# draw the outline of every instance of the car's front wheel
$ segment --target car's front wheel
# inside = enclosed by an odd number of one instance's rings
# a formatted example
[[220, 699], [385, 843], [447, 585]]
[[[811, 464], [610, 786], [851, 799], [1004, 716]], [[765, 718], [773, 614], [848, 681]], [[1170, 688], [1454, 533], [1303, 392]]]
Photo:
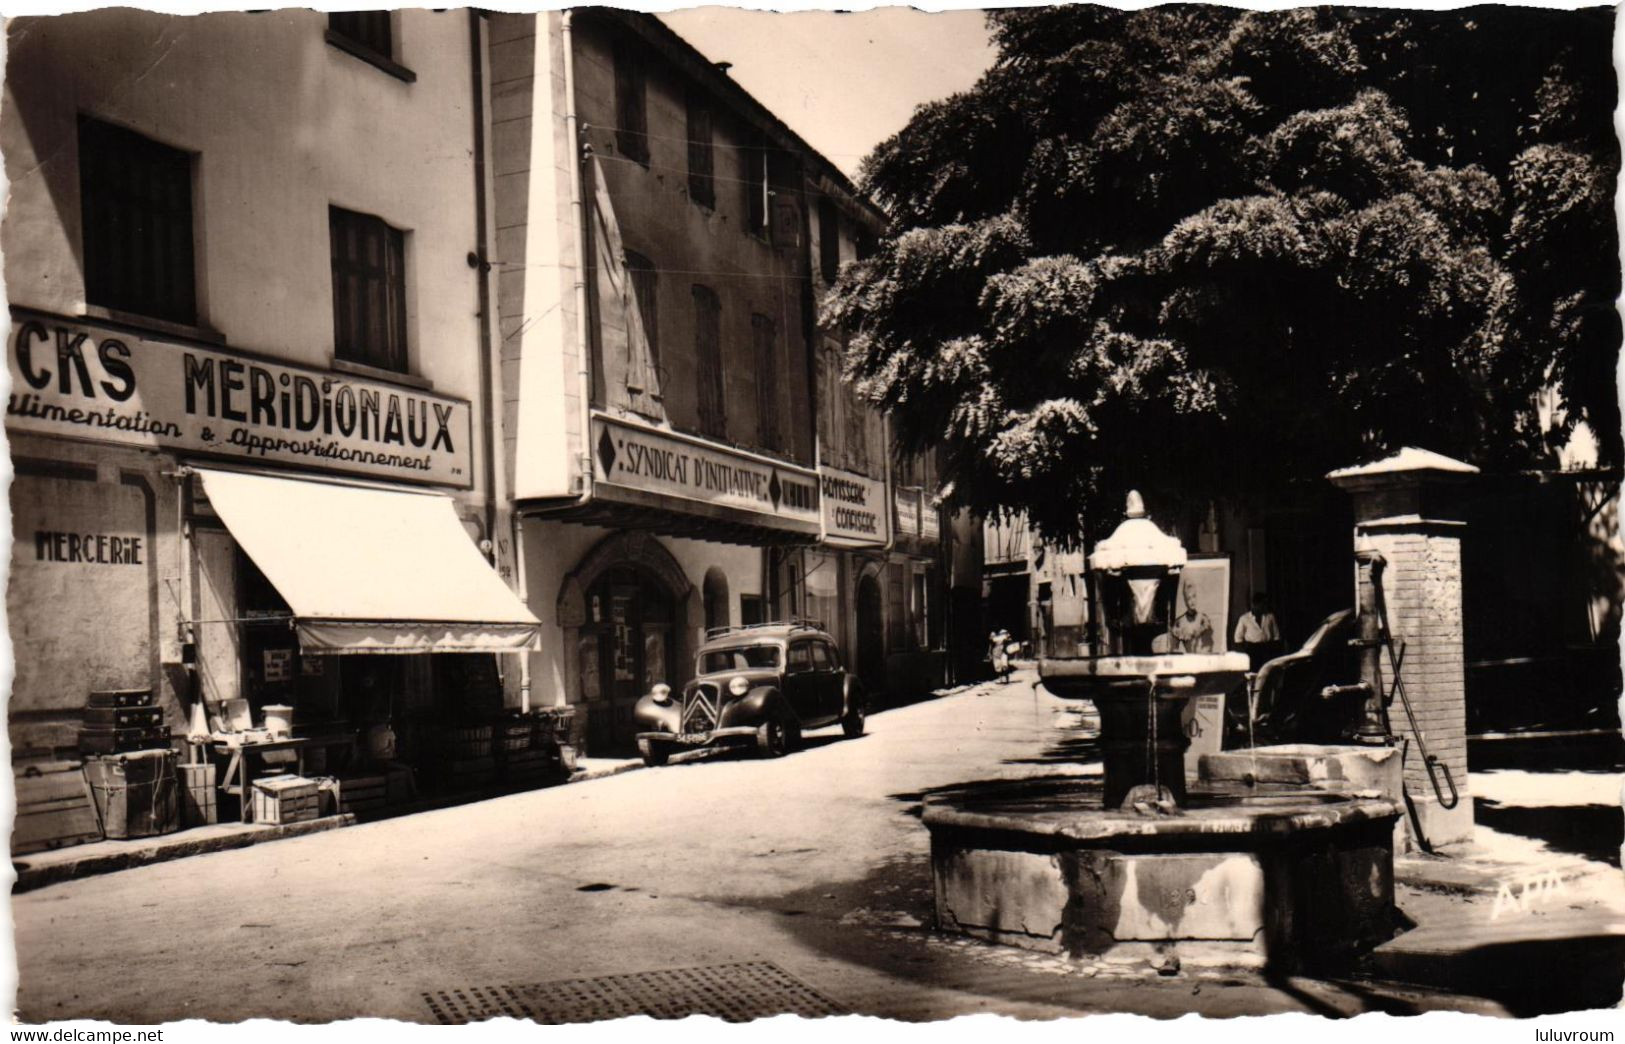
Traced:
[[763, 722], [758, 728], [756, 734], [756, 745], [759, 756], [766, 758], [781, 758], [788, 750], [788, 734], [784, 723], [775, 717]]
[[667, 745], [654, 742], [645, 738], [639, 738], [637, 742], [640, 755], [645, 765], [651, 767], [658, 767], [666, 764], [670, 756], [670, 751]]
[[844, 735], [849, 738], [855, 738], [863, 735], [865, 728], [865, 713], [861, 705], [854, 702], [841, 719], [841, 725]]

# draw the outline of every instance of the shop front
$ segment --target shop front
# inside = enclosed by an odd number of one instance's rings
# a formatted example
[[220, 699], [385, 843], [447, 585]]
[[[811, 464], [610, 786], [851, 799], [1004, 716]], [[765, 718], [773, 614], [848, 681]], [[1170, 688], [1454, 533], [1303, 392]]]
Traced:
[[636, 701], [658, 682], [679, 686], [691, 676], [695, 652], [708, 629], [764, 620], [771, 614], [772, 587], [765, 550], [815, 544], [821, 532], [818, 475], [809, 469], [626, 418], [593, 411], [590, 424], [593, 468], [590, 495], [562, 505], [520, 502], [522, 552], [530, 607], [544, 623], [544, 641], [528, 662], [529, 699], [538, 705], [576, 706], [577, 740], [592, 754], [620, 754], [635, 751], [632, 711]]
[[[24, 851], [96, 839], [102, 827], [83, 772], [93, 759], [166, 749], [194, 768], [180, 785], [198, 788], [198, 815], [243, 816], [251, 804], [252, 774], [294, 771], [331, 776], [374, 770], [351, 796], [385, 802], [384, 767], [398, 765], [396, 798], [419, 786], [426, 754], [448, 720], [501, 713], [497, 655], [533, 645], [539, 626], [482, 555], [473, 537], [470, 403], [424, 390], [282, 363], [102, 323], [16, 309], [7, 353], [13, 386], [6, 422], [18, 478], [11, 491], [14, 541], [7, 601], [17, 672], [9, 712], [20, 813], [13, 845]], [[245, 758], [240, 750], [275, 740], [282, 746]]]

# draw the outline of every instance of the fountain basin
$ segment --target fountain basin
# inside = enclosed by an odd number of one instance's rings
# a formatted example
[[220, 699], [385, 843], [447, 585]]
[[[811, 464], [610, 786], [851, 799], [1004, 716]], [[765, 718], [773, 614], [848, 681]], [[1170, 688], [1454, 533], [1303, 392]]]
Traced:
[[1171, 814], [1147, 815], [1108, 807], [1101, 783], [1073, 778], [970, 785], [928, 798], [923, 817], [930, 836], [939, 927], [992, 941], [1048, 952], [1123, 961], [1173, 953], [1186, 962], [1267, 967], [1287, 971], [1334, 969], [1393, 935], [1392, 836], [1401, 807], [1370, 792], [1335, 792], [1314, 788], [1228, 785], [1194, 786], [1185, 807]]
[[1147, 784], [1162, 791], [1177, 804], [1185, 801], [1185, 750], [1189, 743], [1181, 721], [1187, 703], [1199, 697], [1226, 693], [1242, 685], [1250, 662], [1242, 653], [1200, 654], [1179, 653], [1040, 660], [1039, 673], [1045, 688], [1060, 698], [1089, 700], [1096, 706], [1101, 718], [1101, 746], [1106, 781], [1105, 806], [1116, 808]]

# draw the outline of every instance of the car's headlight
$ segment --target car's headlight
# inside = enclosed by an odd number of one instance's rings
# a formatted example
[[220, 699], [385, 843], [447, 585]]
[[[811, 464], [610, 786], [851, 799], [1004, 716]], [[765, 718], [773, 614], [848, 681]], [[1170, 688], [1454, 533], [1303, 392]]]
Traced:
[[741, 697], [745, 695], [750, 691], [751, 683], [747, 677], [741, 676], [736, 676], [729, 681], [728, 686], [728, 690], [734, 697]]
[[651, 688], [650, 693], [651, 698], [658, 704], [664, 705], [671, 703], [671, 687], [666, 684], [662, 683], [656, 685]]

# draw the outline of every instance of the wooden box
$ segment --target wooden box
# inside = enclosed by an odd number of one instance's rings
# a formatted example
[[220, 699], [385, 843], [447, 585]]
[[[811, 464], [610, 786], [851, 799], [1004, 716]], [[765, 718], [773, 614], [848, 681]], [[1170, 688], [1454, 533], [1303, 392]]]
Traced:
[[454, 761], [484, 758], [491, 756], [493, 728], [488, 725], [453, 728], [445, 734], [445, 746], [446, 756]]
[[190, 827], [218, 823], [218, 790], [216, 782], [216, 766], [210, 763], [178, 764], [177, 770], [181, 783], [180, 795], [182, 827]]
[[164, 723], [163, 709], [159, 707], [109, 707], [87, 706], [83, 712], [84, 723], [87, 727], [124, 729], [131, 728], [139, 728], [150, 729], [162, 727]]
[[170, 737], [167, 727], [156, 727], [120, 728], [91, 726], [81, 729], [78, 735], [78, 749], [81, 754], [112, 755], [138, 751], [170, 748]]
[[152, 689], [127, 689], [123, 690], [97, 690], [90, 693], [87, 706], [101, 708], [117, 708], [150, 707], [154, 702], [154, 695]]
[[16, 815], [11, 846], [12, 854], [17, 855], [101, 840], [103, 831], [79, 760], [35, 762], [15, 772]]
[[292, 775], [282, 775], [255, 780], [253, 784], [253, 820], [258, 823], [284, 824], [316, 819], [319, 813], [318, 787], [315, 781]]
[[379, 774], [371, 774], [345, 777], [341, 780], [340, 805], [344, 812], [361, 813], [375, 811], [384, 807], [388, 801], [387, 776]]
[[111, 839], [139, 838], [170, 833], [179, 828], [179, 802], [175, 752], [168, 749], [152, 749], [123, 754], [87, 758], [82, 769], [89, 785], [104, 837]]

